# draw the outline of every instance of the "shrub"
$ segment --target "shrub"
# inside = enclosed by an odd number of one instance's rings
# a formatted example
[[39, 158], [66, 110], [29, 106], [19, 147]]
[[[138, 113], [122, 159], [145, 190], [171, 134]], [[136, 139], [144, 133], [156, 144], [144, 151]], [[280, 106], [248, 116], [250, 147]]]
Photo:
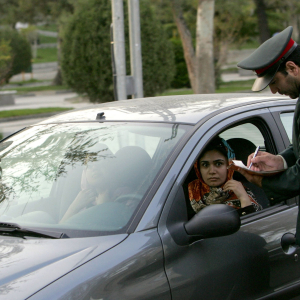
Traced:
[[5, 78], [7, 73], [10, 71], [12, 63], [11, 47], [9, 46], [9, 42], [3, 39], [1, 40], [0, 41], [0, 85]]
[[183, 49], [181, 40], [178, 38], [172, 38], [171, 41], [173, 45], [175, 57], [176, 72], [174, 77], [171, 83], [171, 87], [176, 89], [181, 88], [191, 88], [186, 64], [184, 57]]
[[9, 83], [9, 80], [12, 76], [20, 73], [30, 68], [31, 64], [31, 47], [27, 39], [20, 34], [15, 30], [4, 29], [6, 30], [0, 30], [0, 40], [8, 41], [9, 45], [11, 49], [11, 56], [12, 60], [11, 67], [9, 71], [5, 76], [5, 81]]
[[[86, 93], [92, 102], [105, 102], [113, 100], [113, 81], [111, 61], [110, 36], [110, 25], [112, 21], [110, 1], [102, 0], [92, 0], [88, 1], [78, 1], [74, 15], [71, 17], [64, 30], [62, 49], [62, 66], [64, 81], [78, 93]], [[145, 0], [140, 2], [143, 70], [144, 96], [151, 96], [166, 89], [169, 85], [173, 77], [174, 71], [174, 58], [172, 46], [167, 40], [162, 27], [157, 21], [153, 12]], [[127, 8], [124, 4], [125, 22], [125, 35], [128, 36]], [[130, 73], [128, 49], [128, 45], [126, 46], [127, 52], [127, 73]]]

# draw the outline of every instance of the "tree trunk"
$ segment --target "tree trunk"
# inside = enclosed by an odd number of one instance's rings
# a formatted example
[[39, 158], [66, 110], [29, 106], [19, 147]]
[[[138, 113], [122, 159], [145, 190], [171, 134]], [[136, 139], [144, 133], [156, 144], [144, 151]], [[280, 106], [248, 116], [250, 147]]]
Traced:
[[214, 59], [213, 50], [213, 33], [214, 11], [214, 0], [199, 0], [198, 4], [197, 15], [196, 40], [196, 72], [195, 93], [214, 93], [215, 91]]
[[195, 58], [195, 53], [192, 39], [191, 34], [183, 17], [181, 6], [179, 0], [171, 0], [173, 16], [182, 42], [184, 54], [185, 61], [187, 66], [188, 74], [190, 82], [192, 89], [195, 94], [195, 78], [196, 76], [195, 71], [196, 73], [195, 66], [196, 65]]
[[266, 13], [266, 7], [264, 1], [265, 0], [254, 0], [256, 7], [256, 11], [258, 19], [258, 21], [259, 35], [261, 44], [271, 37], [270, 30], [269, 31], [268, 21]]

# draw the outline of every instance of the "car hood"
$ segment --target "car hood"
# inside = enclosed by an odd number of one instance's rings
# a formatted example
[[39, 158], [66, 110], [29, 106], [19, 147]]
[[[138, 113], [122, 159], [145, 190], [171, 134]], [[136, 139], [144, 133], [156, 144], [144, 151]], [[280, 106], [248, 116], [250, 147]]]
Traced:
[[57, 279], [97, 256], [115, 246], [124, 240], [128, 235], [124, 234], [98, 237], [63, 239], [52, 240], [54, 239], [30, 239], [26, 240], [21, 238], [4, 238], [0, 236], [0, 266], [1, 270], [0, 279], [0, 299], [25, 299]]

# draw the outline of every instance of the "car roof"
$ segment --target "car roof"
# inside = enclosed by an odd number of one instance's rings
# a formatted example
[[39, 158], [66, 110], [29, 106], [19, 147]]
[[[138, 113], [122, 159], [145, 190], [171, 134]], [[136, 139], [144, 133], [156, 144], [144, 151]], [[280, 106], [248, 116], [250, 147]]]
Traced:
[[101, 104], [95, 104], [95, 106], [84, 109], [73, 110], [68, 112], [56, 115], [41, 122], [38, 124], [43, 124], [69, 122], [96, 121], [97, 114], [104, 113], [100, 121], [137, 121], [160, 122], [195, 124], [205, 117], [209, 114], [216, 114], [222, 111], [239, 107], [244, 107], [247, 105], [257, 106], [266, 105], [277, 105], [281, 103], [281, 99], [286, 105], [288, 100], [292, 105], [296, 101], [284, 96], [274, 96], [262, 94], [228, 93], [229, 94], [204, 94], [182, 95], [153, 97], [109, 102]]

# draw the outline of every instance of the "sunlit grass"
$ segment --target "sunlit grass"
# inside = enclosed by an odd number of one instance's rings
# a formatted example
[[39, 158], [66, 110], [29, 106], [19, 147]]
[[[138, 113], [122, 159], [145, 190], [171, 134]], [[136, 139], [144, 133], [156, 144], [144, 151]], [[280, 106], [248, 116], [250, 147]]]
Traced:
[[28, 109], [8, 110], [0, 111], [0, 118], [5, 118], [16, 117], [32, 115], [48, 113], [61, 112], [70, 110], [73, 108], [51, 107], [45, 107], [47, 108]]
[[57, 48], [38, 48], [37, 51], [37, 57], [33, 59], [33, 63], [40, 63], [53, 62], [57, 61]]
[[10, 90], [14, 90], [18, 92], [18, 94], [23, 94], [27, 92], [47, 91], [64, 90], [69, 90], [71, 89], [64, 85], [61, 86], [51, 85], [45, 85], [47, 86], [43, 86], [27, 87], [26, 86], [13, 88], [6, 89], [2, 89], [3, 91]]
[[55, 37], [46, 36], [42, 35], [39, 34], [39, 43], [42, 44], [53, 43], [57, 43], [57, 38]]
[[58, 30], [58, 28], [57, 24], [53, 23], [52, 24], [48, 24], [42, 25], [37, 26], [38, 29], [48, 31], [57, 32]]
[[[254, 79], [250, 80], [240, 81], [237, 81], [223, 82], [220, 86], [216, 91], [216, 93], [224, 93], [241, 92], [245, 92], [250, 91], [254, 81]], [[180, 95], [194, 94], [193, 93], [192, 89], [169, 89], [171, 90], [167, 90], [162, 93], [157, 95], [158, 96]]]

